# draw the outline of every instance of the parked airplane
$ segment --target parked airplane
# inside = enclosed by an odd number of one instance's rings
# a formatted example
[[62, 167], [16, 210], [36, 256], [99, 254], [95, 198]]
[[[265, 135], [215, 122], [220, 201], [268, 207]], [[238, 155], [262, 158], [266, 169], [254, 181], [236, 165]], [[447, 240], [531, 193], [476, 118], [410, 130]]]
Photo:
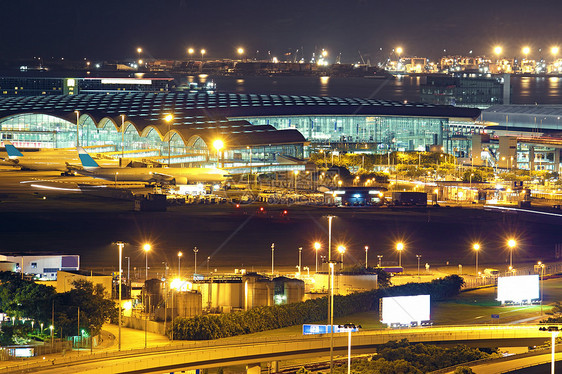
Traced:
[[[3, 141], [8, 157], [0, 159], [2, 164], [21, 168], [25, 170], [48, 171], [59, 171], [65, 174], [70, 173], [70, 167], [79, 168], [79, 158], [77, 158], [75, 149], [66, 148], [64, 149], [51, 149], [34, 152], [28, 152], [22, 153], [9, 141]], [[118, 161], [103, 160], [104, 164], [114, 166]]]
[[228, 178], [227, 172], [221, 169], [213, 168], [149, 168], [117, 167], [100, 167], [98, 163], [81, 147], [77, 147], [78, 151], [78, 155], [82, 164], [82, 169], [76, 169], [75, 172], [84, 175], [96, 178], [112, 181], [134, 181], [154, 183], [184, 185], [191, 183], [203, 183], [207, 182], [212, 183], [223, 182]]

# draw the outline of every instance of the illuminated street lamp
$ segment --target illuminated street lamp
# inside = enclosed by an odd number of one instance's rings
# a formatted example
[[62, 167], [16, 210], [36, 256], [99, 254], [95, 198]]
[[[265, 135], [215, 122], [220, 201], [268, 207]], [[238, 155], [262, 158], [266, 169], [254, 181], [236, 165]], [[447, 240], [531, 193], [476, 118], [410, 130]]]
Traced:
[[148, 253], [151, 249], [152, 248], [150, 244], [149, 243], [145, 243], [143, 246], [143, 250], [145, 251], [145, 282], [148, 278], [148, 263], [147, 259]]
[[478, 277], [478, 254], [480, 249], [480, 245], [478, 243], [474, 243], [473, 245], [473, 249], [475, 252], [476, 259], [475, 262], [475, 273]]
[[299, 173], [298, 169], [297, 171], [296, 169], [293, 173], [294, 173], [295, 187], [295, 194], [297, 194], [297, 177]]
[[522, 51], [525, 56], [525, 60], [530, 52], [530, 48], [527, 46], [526, 46], [522, 48]]
[[503, 48], [500, 46], [495, 46], [494, 49], [494, 53], [497, 55], [498, 59], [501, 55], [503, 51]]
[[420, 254], [416, 254], [417, 261], [417, 265], [418, 279], [420, 276], [420, 260], [422, 256]]
[[195, 51], [193, 47], [192, 49], [191, 47], [187, 49], [187, 52], [190, 58], [191, 59]]
[[555, 46], [551, 47], [551, 53], [555, 58], [558, 55], [559, 51], [560, 50], [558, 46]]
[[327, 50], [323, 49], [322, 52], [322, 57], [325, 58], [326, 58], [328, 54]]
[[168, 167], [170, 167], [171, 147], [171, 132], [170, 134], [171, 128], [171, 124], [173, 120], [173, 115], [171, 114], [167, 114], [164, 118], [164, 120], [168, 125]]
[[316, 264], [315, 269], [316, 274], [318, 270], [318, 252], [321, 248], [321, 244], [319, 242], [315, 242], [314, 244], [315, 254], [315, 262]]
[[402, 267], [401, 260], [401, 254], [404, 248], [404, 244], [401, 242], [400, 242], [396, 244], [396, 250], [398, 251], [399, 255], [399, 267]]
[[224, 147], [224, 143], [222, 140], [218, 139], [216, 139], [213, 143], [213, 145], [217, 152], [217, 168], [220, 168], [220, 150]]
[[53, 329], [54, 331], [54, 326], [52, 325], [49, 326], [51, 337], [51, 348], [53, 347], [54, 343], [54, 334]]
[[198, 251], [199, 251], [197, 247], [194, 247], [193, 251], [194, 253], [194, 279], [197, 273], [197, 255]]
[[[138, 47], [136, 51], [137, 51], [137, 55], [138, 55], [137, 61], [141, 61], [141, 55], [142, 51], [143, 51], [141, 47]], [[139, 63], [140, 65], [140, 62]]]
[[513, 251], [517, 244], [514, 238], [508, 240], [507, 244], [510, 249], [510, 269], [514, 268], [513, 267], [512, 258], [513, 260]]
[[337, 250], [340, 254], [341, 262], [341, 268], [342, 270], [344, 266], [343, 262], [344, 256], [345, 251], [346, 253], [346, 247], [342, 245], [338, 246]]
[[202, 61], [204, 58], [205, 53], [206, 55], [206, 50], [204, 49], [202, 49], [200, 50], [201, 56]]
[[396, 48], [395, 51], [397, 55], [398, 59], [399, 62], [401, 55], [403, 52], [403, 48], [399, 46], [399, 47]]
[[178, 257], [178, 278], [182, 279], [181, 278], [181, 258], [183, 254], [181, 251], [178, 251], [177, 255]]
[[368, 266], [368, 254], [369, 246], [366, 246], [364, 247], [365, 251], [365, 267], [367, 270]]
[[245, 52], [243, 48], [242, 47], [238, 47], [240, 48], [237, 48], [237, 53], [242, 61], [244, 53]]

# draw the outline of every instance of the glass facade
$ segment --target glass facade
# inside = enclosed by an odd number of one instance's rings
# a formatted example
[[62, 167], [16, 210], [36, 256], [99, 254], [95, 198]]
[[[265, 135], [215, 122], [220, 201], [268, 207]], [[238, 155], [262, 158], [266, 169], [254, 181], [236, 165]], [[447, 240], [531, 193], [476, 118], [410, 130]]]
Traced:
[[255, 125], [271, 125], [278, 129], [298, 129], [311, 143], [332, 143], [336, 142], [359, 143], [375, 143], [378, 151], [395, 150], [407, 151], [414, 150], [426, 150], [429, 146], [434, 144], [443, 145], [443, 130], [448, 127], [449, 118], [410, 117], [394, 116], [273, 116], [271, 117], [241, 117], [236, 119], [246, 120]]
[[[81, 146], [112, 146], [116, 157], [120, 157], [122, 142], [124, 151], [146, 151], [146, 153], [135, 152], [135, 157], [161, 156], [160, 162], [167, 162], [169, 156], [172, 164], [199, 163], [217, 163], [217, 153], [215, 149], [207, 145], [203, 138], [196, 135], [184, 140], [177, 129], [172, 128], [170, 132], [171, 136], [169, 140], [165, 133], [162, 137], [154, 127], [148, 126], [140, 134], [131, 122], [125, 120], [124, 133], [121, 133], [120, 125], [107, 118], [102, 119], [97, 126], [89, 115], [81, 115], [79, 121], [79, 138]], [[39, 148], [71, 148], [76, 146], [76, 123], [50, 115], [29, 113], [11, 116], [0, 120], [0, 139], [11, 141], [15, 146], [22, 149]], [[220, 156], [225, 167], [236, 167], [243, 166], [251, 162], [255, 167], [277, 163], [285, 156], [302, 159], [304, 155], [303, 144], [272, 144], [268, 145], [228, 147], [222, 151]]]

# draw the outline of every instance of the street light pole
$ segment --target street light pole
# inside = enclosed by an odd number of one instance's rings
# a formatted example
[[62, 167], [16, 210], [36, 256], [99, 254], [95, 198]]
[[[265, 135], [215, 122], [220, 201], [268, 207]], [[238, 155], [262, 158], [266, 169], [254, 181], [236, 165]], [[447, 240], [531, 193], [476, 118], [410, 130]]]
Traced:
[[197, 247], [194, 247], [193, 251], [194, 253], [194, 279], [197, 273], [197, 255], [198, 251], [199, 251]]
[[540, 261], [539, 260], [538, 264], [540, 268], [541, 287], [541, 295], [540, 299], [541, 311], [541, 315], [543, 315], [543, 306], [544, 288], [544, 269], [545, 265]]
[[368, 266], [368, 253], [369, 247], [367, 246], [363, 247], [365, 248], [365, 267], [367, 270]]
[[420, 276], [420, 260], [422, 256], [418, 254], [416, 255], [417, 259], [417, 265], [418, 279]]
[[151, 249], [151, 245], [147, 243], [148, 244], [144, 244], [143, 248], [145, 252], [145, 297], [144, 301], [145, 311], [145, 350], [147, 347], [147, 330], [148, 312], [149, 312], [147, 303], [146, 296], [148, 296], [148, 301], [150, 301], [150, 298], [148, 294], [147, 284], [148, 276], [148, 253]]
[[301, 272], [302, 266], [302, 249], [304, 248], [300, 247], [299, 248], [299, 273]]
[[330, 374], [333, 374], [333, 348], [334, 342], [333, 344], [334, 332], [333, 317], [334, 295], [333, 291], [334, 289], [334, 271], [335, 263], [329, 261], [330, 283], [330, 301], [329, 305], [330, 325]]
[[515, 248], [517, 244], [515, 240], [513, 239], [509, 239], [508, 241], [508, 245], [510, 249], [510, 271], [513, 267], [513, 263], [512, 262], [513, 256], [513, 252], [514, 246]]
[[178, 257], [178, 278], [182, 279], [181, 278], [181, 258], [183, 254], [180, 250], [177, 255]]
[[119, 298], [119, 315], [118, 322], [119, 326], [118, 339], [118, 350], [121, 351], [121, 327], [122, 321], [121, 323], [122, 313], [122, 284], [121, 280], [122, 264], [122, 251], [124, 246], [124, 242], [120, 241], [116, 243], [119, 249], [119, 257], [118, 280], [118, 284], [119, 290], [118, 288]]
[[318, 271], [318, 252], [321, 247], [320, 243], [319, 242], [315, 242], [314, 244], [315, 254], [315, 273], [319, 272]]
[[271, 245], [271, 274], [273, 277], [274, 273], [274, 254], [275, 246], [273, 242]]
[[399, 267], [402, 267], [401, 258], [401, 254], [404, 247], [403, 243], [399, 242], [401, 243], [397, 243], [396, 248], [399, 254]]
[[382, 265], [382, 259], [383, 255], [377, 255], [378, 261], [378, 267], [381, 267]]
[[475, 252], [475, 256], [476, 260], [475, 265], [475, 274], [478, 278], [478, 254], [480, 249], [480, 245], [477, 243], [476, 242], [473, 246], [473, 248]]

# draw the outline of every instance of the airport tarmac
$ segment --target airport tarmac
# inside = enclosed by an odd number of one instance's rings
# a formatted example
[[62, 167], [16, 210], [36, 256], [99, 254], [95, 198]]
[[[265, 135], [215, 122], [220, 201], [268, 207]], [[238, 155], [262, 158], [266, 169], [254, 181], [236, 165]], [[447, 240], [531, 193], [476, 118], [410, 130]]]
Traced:
[[[119, 240], [127, 242], [124, 255], [131, 258], [131, 268], [144, 268], [145, 256], [140, 247], [144, 242], [152, 242], [153, 250], [149, 255], [149, 263], [156, 264], [168, 263], [171, 268], [177, 265], [177, 251], [184, 251], [183, 266], [193, 267], [193, 247], [198, 246], [198, 266], [206, 267], [207, 257], [211, 257], [209, 266], [254, 269], [269, 269], [271, 262], [271, 244], [275, 243], [275, 266], [295, 267], [298, 263], [299, 247], [303, 247], [302, 256], [303, 266], [315, 267], [314, 241], [323, 243], [318, 256], [324, 255], [328, 239], [328, 215], [335, 215], [333, 222], [333, 243], [347, 246], [343, 264], [363, 266], [365, 257], [364, 246], [369, 245], [369, 264], [376, 264], [377, 255], [382, 255], [383, 265], [397, 265], [398, 259], [395, 244], [402, 240], [406, 246], [401, 259], [405, 266], [416, 266], [416, 253], [421, 255], [422, 267], [426, 262], [433, 267], [446, 264], [470, 266], [474, 265], [473, 241], [481, 244], [480, 263], [507, 264], [510, 256], [505, 244], [507, 238], [513, 235], [519, 240], [514, 255], [514, 263], [553, 260], [555, 243], [559, 243], [560, 220], [556, 218], [540, 219], [523, 215], [489, 212], [474, 208], [405, 209], [398, 210], [369, 208], [333, 208], [291, 205], [243, 205], [238, 208], [231, 204], [171, 206], [167, 212], [133, 212], [133, 201], [100, 198], [79, 193], [76, 186], [84, 182], [112, 185], [108, 182], [82, 177], [61, 177], [58, 173], [0, 170], [0, 252], [40, 251], [79, 254], [84, 268], [116, 266], [116, 248], [112, 243]], [[258, 213], [261, 206], [265, 212]]]

